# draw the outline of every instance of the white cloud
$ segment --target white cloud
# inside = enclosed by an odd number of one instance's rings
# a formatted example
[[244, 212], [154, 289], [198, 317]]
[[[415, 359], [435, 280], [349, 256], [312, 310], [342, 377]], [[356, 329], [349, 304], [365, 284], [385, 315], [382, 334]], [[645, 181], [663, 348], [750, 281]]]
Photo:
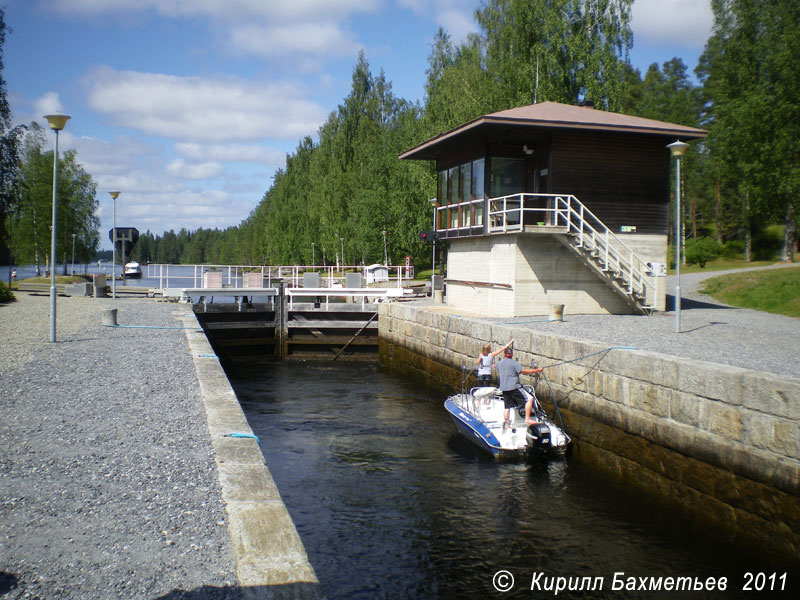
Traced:
[[657, 45], [670, 45], [698, 49], [702, 49], [711, 33], [713, 17], [709, 0], [635, 0], [632, 7], [632, 27], [635, 37], [634, 42]]
[[273, 167], [282, 167], [285, 163], [286, 153], [278, 149], [257, 145], [235, 144], [205, 144], [181, 142], [175, 145], [176, 152], [189, 159], [197, 161], [204, 160], [212, 160], [220, 162], [245, 162], [261, 164]]
[[213, 161], [208, 161], [200, 163], [188, 163], [182, 159], [174, 159], [167, 164], [165, 168], [166, 172], [177, 177], [194, 180], [212, 179], [220, 175], [223, 171], [221, 163]]
[[363, 46], [356, 41], [352, 34], [345, 33], [335, 22], [299, 22], [276, 27], [267, 27], [256, 24], [244, 25], [232, 28], [230, 32], [230, 43], [235, 51], [243, 54], [268, 58], [286, 58], [288, 54], [308, 54], [316, 56], [337, 57], [355, 55]]
[[311, 54], [321, 58], [355, 55], [361, 47], [342, 26], [354, 14], [377, 11], [383, 0], [296, 0], [272, 2], [261, 0], [39, 0], [39, 6], [46, 10], [54, 10], [67, 16], [93, 18], [115, 15], [145, 18], [151, 14], [176, 19], [198, 18], [207, 20], [211, 28], [224, 33], [220, 38], [229, 42], [232, 53], [269, 58], [293, 52], [306, 55]]
[[477, 32], [478, 28], [473, 15], [478, 2], [465, 2], [461, 0], [397, 0], [397, 4], [401, 7], [407, 8], [416, 14], [426, 16], [447, 31], [456, 43], [464, 41], [469, 33]]
[[285, 83], [245, 81], [237, 78], [211, 78], [189, 77], [115, 70], [105, 67], [92, 71], [88, 77], [90, 88], [88, 102], [93, 109], [110, 117], [115, 124], [137, 130], [151, 135], [184, 141], [233, 142], [268, 138], [293, 140], [314, 133], [327, 115], [321, 106], [302, 97], [299, 91]]
[[43, 117], [46, 115], [60, 113], [64, 114], [64, 110], [61, 104], [58, 94], [55, 92], [48, 92], [33, 102], [35, 114], [34, 119], [35, 120], [47, 128], [47, 120]]

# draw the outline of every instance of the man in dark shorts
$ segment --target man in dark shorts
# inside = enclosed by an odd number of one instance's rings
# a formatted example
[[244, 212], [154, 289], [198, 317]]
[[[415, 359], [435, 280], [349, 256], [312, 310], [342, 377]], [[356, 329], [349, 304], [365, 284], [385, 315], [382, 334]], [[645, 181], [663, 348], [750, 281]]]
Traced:
[[504, 427], [510, 424], [509, 411], [525, 404], [525, 421], [527, 425], [535, 423], [531, 418], [531, 412], [533, 401], [533, 397], [523, 390], [520, 381], [520, 375], [536, 374], [542, 372], [544, 368], [523, 368], [513, 357], [513, 349], [510, 347], [505, 349], [505, 358], [497, 363], [496, 367], [499, 377], [499, 386], [504, 398]]

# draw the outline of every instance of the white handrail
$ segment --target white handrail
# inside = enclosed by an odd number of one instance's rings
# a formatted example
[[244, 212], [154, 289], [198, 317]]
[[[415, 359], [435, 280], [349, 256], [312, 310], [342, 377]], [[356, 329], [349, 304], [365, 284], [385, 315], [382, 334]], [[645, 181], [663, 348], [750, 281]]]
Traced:
[[[525, 215], [530, 214], [540, 218], [544, 215], [545, 221], [536, 221], [545, 228], [564, 227], [568, 233], [575, 234], [577, 238], [576, 246], [597, 253], [605, 271], [619, 273], [630, 294], [638, 293], [647, 299], [649, 287], [655, 293], [655, 285], [647, 279], [644, 273], [647, 267], [646, 262], [641, 259], [595, 215], [573, 195], [556, 194], [520, 193], [488, 199], [489, 210], [488, 214], [489, 232], [512, 232], [525, 230]], [[548, 199], [546, 206], [534, 207], [525, 207], [525, 199]], [[491, 210], [498, 206], [502, 206], [501, 210]]]

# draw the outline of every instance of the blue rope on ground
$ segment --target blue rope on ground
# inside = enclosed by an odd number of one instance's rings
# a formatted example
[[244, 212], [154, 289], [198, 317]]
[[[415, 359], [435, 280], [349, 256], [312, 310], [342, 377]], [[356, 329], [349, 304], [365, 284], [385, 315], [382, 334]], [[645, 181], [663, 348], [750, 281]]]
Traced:
[[238, 438], [245, 438], [254, 439], [260, 446], [260, 439], [255, 434], [237, 433], [230, 433], [225, 435], [225, 437]]

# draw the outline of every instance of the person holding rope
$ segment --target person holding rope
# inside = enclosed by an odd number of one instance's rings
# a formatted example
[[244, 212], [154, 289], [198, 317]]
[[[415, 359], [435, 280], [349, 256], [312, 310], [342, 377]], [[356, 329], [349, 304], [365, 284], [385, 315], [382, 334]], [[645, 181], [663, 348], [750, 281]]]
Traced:
[[531, 417], [533, 398], [522, 386], [519, 375], [529, 375], [543, 372], [543, 368], [523, 368], [513, 357], [513, 346], [511, 342], [505, 349], [505, 358], [498, 362], [496, 367], [499, 377], [500, 389], [503, 393], [504, 405], [504, 428], [511, 425], [509, 410], [516, 409], [524, 404], [525, 408], [525, 422], [527, 426], [536, 423]]
[[477, 375], [478, 386], [483, 387], [491, 386], [492, 373], [492, 369], [494, 365], [494, 358], [512, 345], [514, 341], [513, 338], [510, 342], [496, 351], [491, 352], [491, 344], [488, 343], [482, 347], [482, 351], [477, 361], [478, 366]]

